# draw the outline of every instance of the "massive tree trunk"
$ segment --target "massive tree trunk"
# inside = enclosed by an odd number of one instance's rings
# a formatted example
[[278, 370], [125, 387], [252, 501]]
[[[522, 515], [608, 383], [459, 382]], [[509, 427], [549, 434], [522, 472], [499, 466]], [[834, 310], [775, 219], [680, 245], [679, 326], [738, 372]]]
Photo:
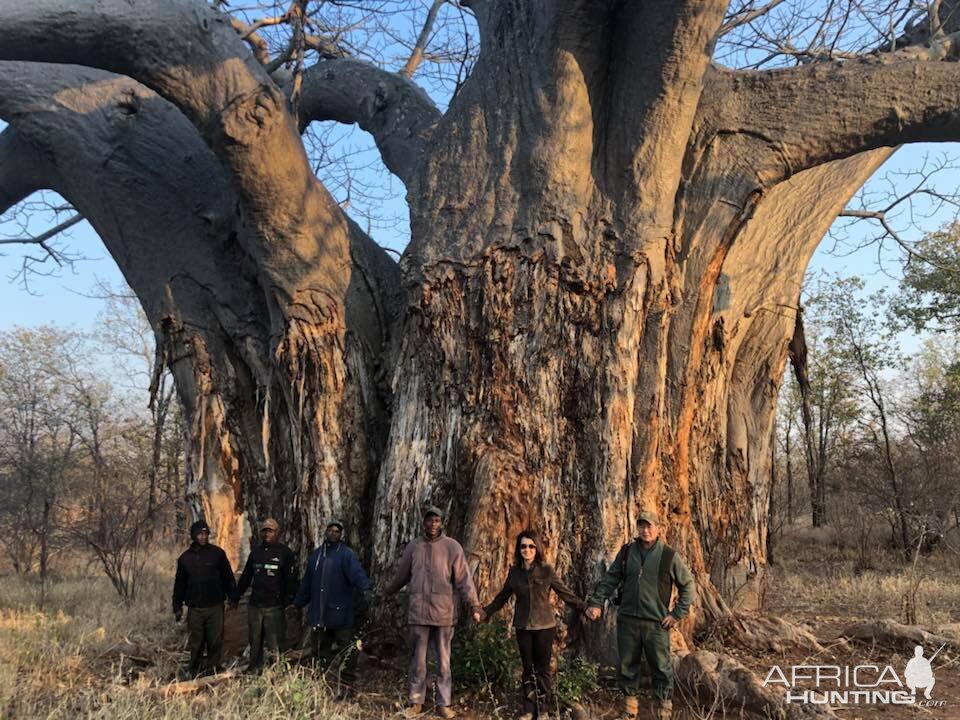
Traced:
[[[464, 542], [484, 589], [505, 573], [515, 532], [538, 526], [562, 575], [585, 593], [645, 507], [663, 513], [667, 539], [687, 556], [701, 583], [701, 619], [725, 613], [724, 597], [745, 603], [765, 561], [771, 427], [804, 268], [835, 214], [900, 141], [959, 137], [956, 63], [952, 41], [885, 57], [759, 73], [727, 71], [709, 64], [726, 3], [716, 0], [641, 2], [474, 2], [484, 44], [476, 68], [443, 117], [409, 80], [352, 60], [326, 60], [305, 73], [297, 119], [282, 93], [217, 12], [186, 0], [139, 8], [138, 2], [63, 3], [41, 0], [24, 7], [4, 0], [0, 57], [27, 63], [2, 63], [0, 113], [14, 128], [0, 146], [7, 166], [30, 149], [48, 171], [22, 181], [0, 180], [5, 206], [42, 185], [59, 190], [93, 223], [146, 308], [185, 407], [193, 498], [236, 557], [251, 519], [276, 514], [298, 548], [316, 543], [326, 514], [346, 516], [350, 535], [381, 577], [417, 530], [423, 503], [445, 507], [450, 533]], [[320, 118], [358, 123], [373, 135], [389, 168], [407, 184], [413, 240], [398, 267], [344, 216], [312, 174], [297, 129]], [[42, 62], [79, 62], [128, 77]]]

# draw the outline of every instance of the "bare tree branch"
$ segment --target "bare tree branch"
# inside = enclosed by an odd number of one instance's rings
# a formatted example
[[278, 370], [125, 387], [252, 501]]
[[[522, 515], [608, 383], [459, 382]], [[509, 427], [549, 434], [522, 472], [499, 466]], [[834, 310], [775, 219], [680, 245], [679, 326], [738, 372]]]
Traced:
[[765, 15], [784, 2], [784, 0], [771, 0], [766, 4], [759, 7], [754, 7], [752, 2], [733, 14], [728, 15], [717, 34], [717, 38], [725, 35], [742, 26], [747, 25]]
[[333, 120], [347, 124], [356, 123], [373, 136], [387, 168], [405, 182], [409, 181], [423, 151], [426, 132], [440, 117], [440, 113], [426, 94], [414, 83], [398, 74], [386, 72], [362, 61], [350, 59], [331, 59], [316, 64], [305, 71], [299, 105], [300, 125], [304, 127], [314, 120]]
[[427, 45], [431, 36], [436, 19], [440, 9], [448, 0], [433, 0], [419, 35], [409, 57], [400, 72], [402, 76], [408, 79], [412, 77], [423, 60]]

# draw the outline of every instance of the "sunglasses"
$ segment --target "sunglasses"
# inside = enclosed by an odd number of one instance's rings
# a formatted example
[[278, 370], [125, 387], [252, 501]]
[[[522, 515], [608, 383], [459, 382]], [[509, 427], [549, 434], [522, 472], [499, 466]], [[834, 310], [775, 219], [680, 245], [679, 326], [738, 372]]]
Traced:
[[521, 543], [520, 546], [519, 546], [521, 550], [528, 549], [536, 549], [536, 545], [532, 544]]

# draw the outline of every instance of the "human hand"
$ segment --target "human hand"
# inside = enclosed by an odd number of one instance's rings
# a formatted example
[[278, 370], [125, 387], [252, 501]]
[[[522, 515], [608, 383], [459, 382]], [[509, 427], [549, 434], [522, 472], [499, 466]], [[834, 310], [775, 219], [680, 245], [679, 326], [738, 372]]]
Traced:
[[586, 615], [589, 620], [594, 621], [599, 620], [602, 614], [601, 607], [591, 606], [586, 609]]
[[673, 615], [669, 614], [661, 621], [661, 627], [665, 629], [670, 629], [678, 623], [676, 619]]
[[472, 616], [474, 621], [475, 622], [479, 624], [484, 620], [480, 611], [474, 611]]

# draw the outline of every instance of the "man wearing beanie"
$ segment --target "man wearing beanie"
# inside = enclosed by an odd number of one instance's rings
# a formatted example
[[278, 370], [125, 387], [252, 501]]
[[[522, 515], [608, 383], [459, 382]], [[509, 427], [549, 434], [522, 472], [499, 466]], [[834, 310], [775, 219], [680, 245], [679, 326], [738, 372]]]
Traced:
[[261, 523], [260, 543], [253, 547], [237, 585], [233, 599], [236, 604], [252, 584], [251, 594], [247, 609], [250, 652], [248, 672], [259, 672], [264, 662], [264, 644], [275, 660], [279, 654], [285, 633], [284, 609], [292, 603], [297, 589], [297, 576], [293, 552], [278, 540], [279, 526], [276, 520], [269, 518]]
[[346, 700], [352, 693], [357, 655], [354, 639], [355, 634], [354, 591], [363, 593], [366, 606], [370, 606], [372, 595], [372, 583], [364, 571], [354, 551], [342, 542], [343, 522], [332, 518], [327, 524], [324, 541], [308, 558], [294, 604], [301, 608], [308, 606], [307, 623], [312, 628], [311, 641], [314, 657], [322, 667], [332, 666], [337, 678], [338, 698]]
[[189, 637], [190, 660], [186, 673], [189, 677], [199, 673], [204, 646], [207, 654], [207, 669], [215, 672], [221, 662], [223, 639], [224, 600], [233, 595], [235, 588], [234, 576], [228, 558], [222, 549], [209, 543], [210, 529], [205, 521], [196, 521], [190, 527], [191, 546], [178, 557], [172, 600], [174, 617], [177, 622], [181, 621], [183, 604], [188, 606], [187, 622]]

